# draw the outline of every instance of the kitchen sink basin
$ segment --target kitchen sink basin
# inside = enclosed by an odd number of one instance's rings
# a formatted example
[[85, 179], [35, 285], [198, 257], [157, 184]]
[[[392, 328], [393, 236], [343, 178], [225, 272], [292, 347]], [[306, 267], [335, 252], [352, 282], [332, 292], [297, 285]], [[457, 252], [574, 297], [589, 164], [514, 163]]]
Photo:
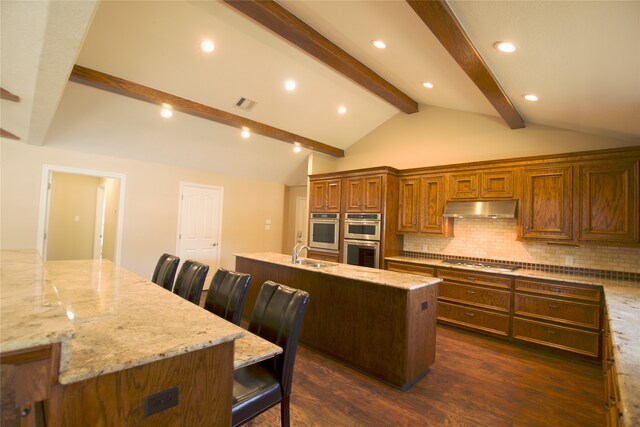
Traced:
[[337, 264], [333, 263], [320, 261], [312, 259], [299, 259], [296, 263], [301, 265], [318, 268], [326, 267], [330, 266], [334, 266]]

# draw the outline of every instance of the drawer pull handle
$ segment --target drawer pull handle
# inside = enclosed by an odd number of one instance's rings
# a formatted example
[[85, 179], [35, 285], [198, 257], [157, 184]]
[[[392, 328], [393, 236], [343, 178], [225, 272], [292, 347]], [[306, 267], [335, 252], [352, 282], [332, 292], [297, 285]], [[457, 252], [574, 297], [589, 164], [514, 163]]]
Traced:
[[615, 363], [613, 358], [609, 358], [608, 360], [607, 358], [607, 364], [609, 365], [613, 365]]
[[476, 281], [477, 279], [476, 277], [468, 276], [465, 278], [470, 281]]
[[549, 329], [548, 332], [550, 335], [555, 335], [557, 332], [554, 331]]
[[549, 288], [550, 291], [555, 292], [560, 292], [560, 289], [558, 288]]
[[561, 306], [554, 304], [549, 304], [549, 308], [558, 308]]
[[466, 293], [469, 294], [475, 294], [475, 291], [469, 290], [467, 290]]
[[474, 317], [476, 315], [473, 313], [465, 312], [465, 315], [470, 317]]

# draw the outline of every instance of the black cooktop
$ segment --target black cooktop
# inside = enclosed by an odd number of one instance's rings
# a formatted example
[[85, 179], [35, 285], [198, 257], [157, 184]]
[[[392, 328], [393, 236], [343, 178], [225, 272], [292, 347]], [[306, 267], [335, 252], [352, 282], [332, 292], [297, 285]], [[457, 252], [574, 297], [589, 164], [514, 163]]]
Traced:
[[483, 262], [465, 260], [452, 258], [443, 260], [443, 263], [474, 268], [483, 269], [490, 269], [504, 271], [514, 271], [520, 268], [519, 266], [499, 263]]

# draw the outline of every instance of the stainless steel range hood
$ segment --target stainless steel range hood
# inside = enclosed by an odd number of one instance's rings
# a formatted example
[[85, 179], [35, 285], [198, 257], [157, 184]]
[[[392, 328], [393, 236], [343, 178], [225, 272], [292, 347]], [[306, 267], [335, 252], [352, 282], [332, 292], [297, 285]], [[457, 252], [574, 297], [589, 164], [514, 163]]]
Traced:
[[517, 199], [508, 201], [463, 201], [459, 202], [453, 201], [448, 202], [443, 213], [443, 217], [454, 218], [516, 218]]

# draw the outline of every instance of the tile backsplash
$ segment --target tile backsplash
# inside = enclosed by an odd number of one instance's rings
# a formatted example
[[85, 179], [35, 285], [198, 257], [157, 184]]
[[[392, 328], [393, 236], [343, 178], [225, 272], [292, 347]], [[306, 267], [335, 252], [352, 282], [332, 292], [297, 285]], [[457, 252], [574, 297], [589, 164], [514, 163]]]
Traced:
[[579, 268], [595, 269], [635, 273], [640, 273], [640, 249], [596, 246], [582, 246], [578, 247], [539, 243], [516, 241], [516, 219], [455, 219], [454, 230], [454, 237], [431, 237], [408, 234], [404, 236], [404, 251], [453, 256], [480, 258], [499, 261], [507, 261]]

